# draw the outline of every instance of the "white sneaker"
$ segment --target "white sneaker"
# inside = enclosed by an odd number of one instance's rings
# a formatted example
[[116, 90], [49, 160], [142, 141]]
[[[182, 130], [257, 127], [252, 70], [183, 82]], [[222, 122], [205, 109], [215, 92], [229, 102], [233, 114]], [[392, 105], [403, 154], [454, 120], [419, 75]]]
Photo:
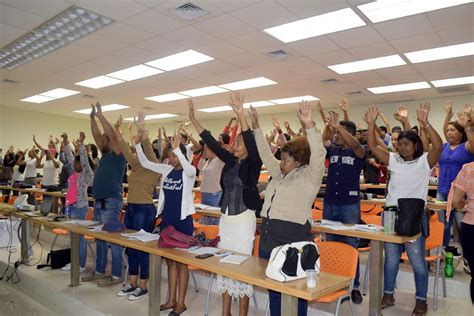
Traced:
[[[63, 271], [70, 271], [71, 269], [71, 264], [69, 263], [60, 269]], [[79, 269], [80, 273], [81, 273], [85, 272], [86, 268], [84, 267], [80, 267]]]
[[140, 287], [132, 287], [131, 285], [127, 285], [127, 286], [123, 288], [116, 293], [117, 296], [122, 297], [127, 296], [135, 292]]

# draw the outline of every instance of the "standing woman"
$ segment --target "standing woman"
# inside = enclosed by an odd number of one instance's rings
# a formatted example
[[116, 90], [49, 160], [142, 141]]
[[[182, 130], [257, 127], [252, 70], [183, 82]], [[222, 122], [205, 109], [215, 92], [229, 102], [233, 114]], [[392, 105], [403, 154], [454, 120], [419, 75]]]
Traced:
[[[162, 182], [159, 196], [158, 207], [158, 214], [162, 213], [162, 218], [161, 229], [170, 226], [183, 233], [192, 236], [194, 229], [192, 216], [195, 212], [194, 208], [192, 191], [195, 180], [196, 169], [190, 163], [186, 158], [186, 150], [185, 146], [181, 144], [181, 130], [176, 134], [170, 147], [173, 149], [169, 151], [169, 164], [163, 164], [151, 162], [144, 153], [141, 144], [147, 136], [144, 130], [144, 124], [139, 125], [139, 133], [135, 141], [135, 147], [139, 162], [143, 167], [156, 173], [162, 174]], [[187, 309], [185, 305], [185, 299], [189, 278], [189, 273], [187, 265], [174, 261], [170, 259], [166, 259], [168, 267], [168, 301], [164, 304], [160, 306], [160, 311], [172, 310], [169, 315], [174, 316], [182, 314]], [[179, 288], [178, 299], [176, 296], [177, 287]]]
[[[59, 181], [58, 174], [58, 170], [60, 166], [59, 161], [54, 157], [58, 154], [54, 147], [50, 146], [45, 150], [36, 140], [34, 134], [32, 139], [41, 152], [40, 156], [37, 160], [36, 168], [43, 168], [43, 176], [41, 182], [41, 188], [46, 189], [51, 186], [57, 186]], [[47, 160], [42, 164], [42, 160], [45, 155]]]
[[[448, 194], [450, 190], [451, 184], [454, 180], [464, 164], [474, 161], [474, 134], [470, 133], [466, 133], [465, 129], [470, 125], [462, 125], [456, 121], [451, 121], [453, 114], [452, 105], [451, 101], [447, 101], [445, 108], [446, 114], [443, 129], [447, 142], [443, 144], [443, 148], [439, 164], [439, 172], [438, 183], [437, 200], [442, 201], [447, 201]], [[461, 222], [463, 213], [459, 212], [451, 212], [449, 218], [446, 217], [446, 212], [443, 210], [438, 213], [439, 220], [445, 224], [443, 246], [446, 249], [449, 245], [451, 237], [451, 227], [454, 221], [459, 231], [461, 227]]]
[[[281, 148], [281, 160], [277, 160], [271, 150], [259, 125], [257, 111], [251, 106], [252, 127], [255, 132], [255, 137], [259, 153], [272, 178], [266, 189], [267, 198], [264, 203], [262, 213], [262, 223], [259, 252], [260, 257], [269, 259], [272, 249], [287, 243], [301, 241], [312, 241], [311, 228], [312, 206], [320, 187], [325, 169], [325, 161], [326, 151], [323, 144], [321, 134], [314, 123], [310, 103], [303, 101], [299, 106], [297, 113], [300, 120], [306, 130], [306, 136], [297, 137], [284, 144]], [[279, 316], [281, 312], [281, 293], [269, 291], [271, 316]], [[298, 299], [298, 315], [302, 316], [307, 314], [307, 301]]]
[[[428, 192], [429, 177], [431, 168], [439, 161], [443, 147], [441, 138], [428, 121], [428, 116], [430, 109], [430, 103], [420, 104], [420, 107], [416, 112], [418, 121], [425, 127], [432, 144], [430, 151], [424, 154], [422, 140], [415, 132], [408, 130], [399, 134], [398, 145], [399, 154], [389, 152], [377, 145], [375, 130], [375, 122], [379, 112], [376, 106], [370, 106], [365, 116], [369, 125], [368, 144], [369, 148], [380, 161], [389, 167], [391, 178], [388, 185], [388, 192], [385, 205], [398, 205], [398, 198], [416, 198], [426, 200]], [[423, 233], [413, 242], [407, 242], [403, 244], [385, 243], [384, 290], [382, 301], [382, 308], [395, 305], [394, 290], [401, 255], [404, 247], [407, 253], [414, 272], [416, 291], [416, 304], [412, 314], [417, 316], [427, 314], [428, 271], [425, 259], [425, 237]], [[426, 213], [421, 220], [426, 221]]]
[[[188, 100], [189, 110], [189, 118], [205, 143], [225, 164], [221, 176], [222, 197], [220, 203], [222, 213], [219, 224], [220, 248], [251, 255], [256, 227], [255, 211], [260, 211], [262, 207], [257, 186], [262, 164], [254, 138], [245, 117], [243, 105], [244, 99], [236, 92], [230, 99], [229, 103], [239, 119], [242, 131], [236, 138], [232, 146], [232, 153], [221, 147], [218, 142], [209, 131], [204, 129], [195, 116], [193, 102]], [[239, 305], [240, 315], [247, 315], [249, 306], [249, 299], [253, 294], [253, 286], [249, 284], [218, 275], [217, 282], [218, 291], [222, 294], [224, 316], [231, 315], [231, 297], [240, 298]]]
[[[143, 167], [138, 160], [136, 152], [131, 150], [129, 146], [122, 136], [121, 128], [122, 122], [122, 117], [120, 116], [115, 125], [115, 131], [119, 146], [126, 160], [131, 167], [131, 171], [128, 177], [128, 196], [127, 201], [128, 207], [125, 214], [125, 224], [128, 229], [139, 230], [143, 229], [147, 232], [151, 233], [154, 227], [156, 215], [156, 208], [153, 202], [153, 195], [159, 175], [156, 173]], [[122, 297], [128, 296], [128, 300], [132, 301], [141, 299], [148, 296], [147, 283], [149, 276], [149, 254], [128, 247], [128, 255], [130, 284], [117, 292], [117, 296]], [[145, 138], [137, 145], [142, 147], [147, 159], [154, 163], [160, 162], [156, 157], [149, 139]], [[139, 112], [139, 124], [143, 125], [144, 119], [144, 115]], [[140, 284], [138, 284], [138, 277], [140, 271]], [[132, 144], [135, 140], [131, 137]]]

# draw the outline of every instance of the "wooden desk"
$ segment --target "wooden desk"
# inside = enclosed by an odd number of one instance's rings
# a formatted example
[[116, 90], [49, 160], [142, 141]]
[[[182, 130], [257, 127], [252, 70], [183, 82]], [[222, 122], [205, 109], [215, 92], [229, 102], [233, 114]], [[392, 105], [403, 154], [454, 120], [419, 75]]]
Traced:
[[[442, 210], [446, 210], [447, 206], [447, 202], [443, 202], [439, 201], [434, 202], [428, 201], [428, 203], [426, 203], [426, 208], [428, 209], [437, 211]], [[360, 202], [361, 204], [376, 205], [385, 205], [385, 199], [372, 199], [370, 200], [361, 200]], [[316, 198], [315, 201], [323, 202], [325, 198]]]
[[[372, 189], [386, 189], [388, 185], [384, 184], [376, 184], [366, 183], [362, 183], [360, 184], [360, 188], [361, 190]], [[435, 186], [428, 186], [429, 190], [437, 190], [437, 185]], [[321, 184], [321, 188], [326, 188], [326, 184]]]
[[[217, 257], [212, 257], [204, 260], [196, 259], [194, 254], [184, 251], [167, 248], [158, 248], [155, 242], [144, 243], [127, 239], [118, 233], [96, 232], [83, 227], [69, 225], [59, 222], [50, 222], [44, 217], [29, 217], [22, 212], [18, 212], [10, 205], [0, 202], [0, 213], [15, 216], [22, 219], [22, 223], [33, 222], [49, 227], [67, 229], [71, 234], [71, 286], [79, 286], [79, 235], [85, 234], [100, 240], [143, 251], [151, 254], [150, 258], [149, 295], [149, 315], [159, 315], [161, 274], [162, 263], [160, 258], [164, 257], [214, 273], [222, 275], [257, 286], [282, 293], [282, 315], [297, 315], [297, 303], [299, 298], [312, 301], [331, 292], [348, 287], [352, 278], [322, 272], [318, 277], [317, 287], [313, 289], [306, 288], [306, 279], [283, 283], [266, 278], [265, 271], [268, 261], [257, 257], [252, 256], [240, 265], [220, 263]], [[24, 245], [27, 236], [22, 236], [22, 254], [28, 255]]]

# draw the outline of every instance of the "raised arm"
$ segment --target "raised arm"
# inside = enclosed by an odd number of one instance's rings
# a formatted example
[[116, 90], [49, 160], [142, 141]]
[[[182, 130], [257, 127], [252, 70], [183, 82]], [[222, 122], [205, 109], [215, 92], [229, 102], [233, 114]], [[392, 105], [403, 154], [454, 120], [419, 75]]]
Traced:
[[148, 160], [145, 155], [142, 148], [141, 144], [141, 140], [144, 135], [144, 131], [139, 131], [139, 135], [136, 138], [135, 143], [135, 147], [138, 159], [140, 163], [143, 167], [147, 169], [161, 174], [165, 176], [170, 172], [171, 172], [173, 168], [172, 166], [160, 163], [155, 163]]
[[121, 150], [116, 137], [116, 134], [112, 126], [107, 120], [103, 114], [102, 111], [100, 102], [96, 102], [96, 106], [97, 112], [96, 116], [98, 117], [103, 129], [107, 136], [109, 140], [109, 147], [116, 155], [120, 155], [121, 154]]
[[330, 112], [329, 123], [334, 130], [336, 130], [347, 146], [353, 150], [356, 156], [360, 158], [364, 158], [365, 156], [365, 151], [363, 147], [355, 137], [353, 136], [340, 124], [339, 117], [338, 113], [334, 112]]
[[45, 150], [44, 147], [41, 146], [36, 140], [35, 135], [33, 135], [33, 140], [35, 144], [38, 148], [39, 150], [43, 151]]
[[61, 136], [61, 137], [63, 141], [63, 148], [67, 163], [73, 163], [74, 159], [74, 155], [69, 145], [69, 142], [67, 133], [63, 133]]
[[423, 126], [425, 128], [432, 145], [428, 153], [427, 158], [431, 169], [438, 163], [441, 156], [443, 145], [442, 139], [434, 128], [428, 121], [429, 113], [431, 109], [431, 104], [428, 102], [420, 103], [420, 107], [416, 111], [417, 119]]
[[254, 134], [257, 147], [260, 156], [269, 173], [272, 177], [276, 177], [277, 175], [281, 174], [281, 172], [279, 164], [279, 160], [275, 158], [273, 153], [268, 144], [259, 125], [258, 116], [256, 109], [251, 106], [249, 112], [251, 119], [252, 129], [254, 130]]
[[195, 178], [196, 174], [196, 170], [186, 158], [180, 150], [181, 136], [182, 131], [178, 130], [177, 134], [174, 137], [172, 145], [172, 149], [174, 153], [177, 157], [180, 162], [183, 169], [183, 174], [190, 178]]
[[232, 130], [229, 140], [229, 145], [232, 145], [234, 141], [237, 134], [239, 125], [237, 121], [236, 121], [232, 129]]
[[463, 110], [462, 110], [457, 113], [458, 117], [457, 121], [464, 129], [467, 135], [467, 140], [465, 144], [465, 149], [471, 153], [474, 153], [474, 113], [470, 104], [471, 103], [466, 103]]
[[390, 156], [388, 151], [378, 146], [377, 141], [377, 137], [375, 129], [376, 124], [376, 120], [379, 112], [377, 106], [370, 106], [366, 112], [365, 119], [368, 123], [368, 131], [367, 144], [369, 149], [383, 164], [388, 165]]
[[295, 132], [291, 129], [289, 122], [284, 122], [284, 125], [286, 130], [289, 135], [293, 138], [297, 136]]
[[394, 115], [395, 119], [402, 123], [402, 125], [404, 129], [404, 131], [407, 131], [411, 129], [411, 127], [408, 116], [408, 112], [407, 108], [403, 105], [400, 105], [398, 110]]
[[36, 166], [38, 168], [43, 168], [44, 166], [42, 162], [43, 158], [45, 155], [45, 150], [42, 150], [40, 151], [41, 153], [39, 157], [38, 157], [35, 152], [35, 156], [37, 157]]
[[[132, 153], [128, 144], [123, 137], [122, 132], [121, 126], [123, 121], [121, 114], [119, 118], [114, 125], [115, 131], [116, 136], [115, 136], [118, 142], [121, 152], [124, 156], [126, 160], [130, 165], [133, 169], [134, 169], [138, 168], [140, 164], [138, 160]], [[131, 134], [130, 138], [134, 140], [133, 136]], [[134, 143], [133, 141], [132, 144]]]
[[349, 105], [347, 99], [343, 98], [340, 104], [340, 107], [343, 112], [344, 118], [345, 121], [349, 121], [349, 113], [348, 115]]
[[327, 121], [327, 118], [323, 110], [323, 108], [321, 102], [318, 100], [316, 104], [317, 112], [318, 110], [324, 125]]
[[451, 100], [447, 100], [445, 104], [445, 113], [446, 113], [443, 124], [443, 131], [445, 138], [446, 140], [447, 138], [447, 131], [449, 123], [452, 119], [453, 115], [452, 102]]
[[92, 169], [89, 163], [89, 160], [85, 144], [84, 143], [85, 137], [85, 133], [81, 131], [78, 139], [77, 142], [79, 146], [79, 153], [82, 170], [82, 173], [85, 174], [88, 181], [88, 183], [92, 183], [94, 174]]
[[379, 112], [379, 115], [382, 119], [386, 128], [388, 133], [391, 132], [391, 127], [389, 122], [383, 112]]
[[278, 138], [279, 138], [282, 145], [287, 143], [286, 137], [285, 137], [281, 128], [280, 123], [277, 117], [275, 115], [272, 119], [273, 125], [274, 125], [276, 129], [278, 134]]

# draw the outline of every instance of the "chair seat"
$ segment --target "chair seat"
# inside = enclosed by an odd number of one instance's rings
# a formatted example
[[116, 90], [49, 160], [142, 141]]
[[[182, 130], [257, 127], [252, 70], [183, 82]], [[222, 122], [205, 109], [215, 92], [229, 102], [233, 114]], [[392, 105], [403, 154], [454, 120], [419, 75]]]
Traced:
[[[425, 256], [425, 260], [428, 262], [432, 262], [437, 260], [437, 259], [441, 257], [441, 255], [433, 255], [431, 256]], [[405, 260], [409, 260], [408, 256], [407, 256], [406, 252], [404, 252], [401, 257], [401, 259]]]
[[96, 239], [94, 237], [85, 235], [85, 239], [88, 241], [92, 241]]
[[53, 228], [52, 231], [54, 234], [59, 235], [65, 235], [69, 234], [69, 231], [63, 229], [57, 228]]
[[340, 290], [333, 292], [326, 295], [314, 301], [314, 302], [321, 303], [331, 303], [336, 301], [342, 296], [349, 296], [349, 291], [347, 290]]
[[370, 251], [371, 247], [370, 246], [368, 247], [364, 247], [358, 248], [356, 249], [360, 252], [363, 252]]

